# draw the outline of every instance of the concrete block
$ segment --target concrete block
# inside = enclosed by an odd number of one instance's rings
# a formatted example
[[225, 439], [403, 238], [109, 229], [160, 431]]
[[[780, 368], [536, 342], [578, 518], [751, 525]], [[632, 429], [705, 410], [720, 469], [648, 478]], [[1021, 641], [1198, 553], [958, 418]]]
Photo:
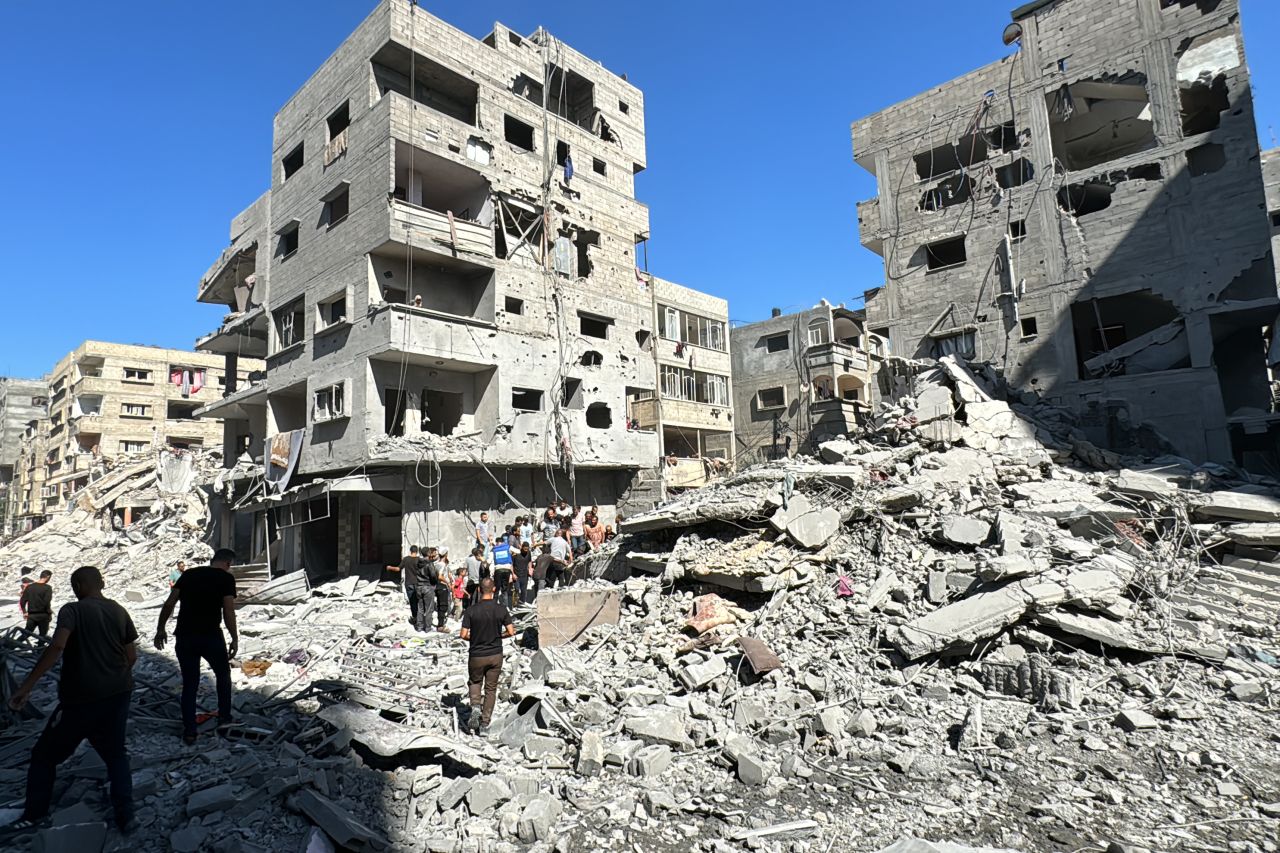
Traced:
[[586, 730], [582, 734], [576, 768], [578, 774], [584, 776], [598, 776], [603, 768], [605, 760], [605, 751], [602, 736], [593, 730]]

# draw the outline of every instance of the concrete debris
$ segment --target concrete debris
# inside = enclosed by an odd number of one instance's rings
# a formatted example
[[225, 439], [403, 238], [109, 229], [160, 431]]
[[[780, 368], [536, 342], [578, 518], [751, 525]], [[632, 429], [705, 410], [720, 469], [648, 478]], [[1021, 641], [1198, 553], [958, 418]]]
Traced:
[[[940, 364], [898, 361], [920, 392], [879, 406], [867, 432], [824, 443], [820, 459], [784, 459], [731, 474], [627, 523], [608, 554], [567, 589], [541, 592], [536, 605], [512, 607], [520, 636], [508, 644], [496, 711], [486, 734], [469, 734], [465, 643], [450, 633], [416, 632], [408, 623], [403, 591], [371, 575], [282, 581], [252, 566], [237, 571], [260, 592], [239, 610], [245, 665], [234, 669], [237, 720], [225, 740], [181, 744], [172, 651], [140, 654], [132, 750], [143, 850], [269, 850], [538, 851], [627, 849], [947, 851], [1081, 849], [1139, 837], [1150, 849], [1179, 849], [1189, 832], [1215, 849], [1274, 849], [1279, 771], [1269, 720], [1279, 694], [1276, 624], [1280, 621], [1280, 558], [1271, 539], [1271, 483], [1175, 459], [1114, 459], [1061, 432], [1048, 406], [1008, 399], [988, 377], [951, 358]], [[70, 527], [58, 519], [0, 551], [0, 582], [15, 587], [22, 565], [73, 566], [102, 556], [109, 582], [145, 634], [175, 558], [200, 559], [205, 521], [183, 526], [188, 509], [204, 506], [205, 463], [195, 460], [192, 489], [173, 496], [138, 538], [83, 507]], [[126, 849], [105, 826], [101, 765], [88, 750], [60, 775], [58, 818], [43, 837], [63, 849]], [[30, 666], [39, 648], [0, 633], [0, 686]], [[0, 750], [0, 797], [20, 798], [26, 746]], [[122, 493], [157, 470], [155, 461], [130, 466], [104, 488]], [[12, 722], [13, 745], [39, 732], [37, 718]], [[56, 700], [48, 684], [31, 704], [47, 712]]]

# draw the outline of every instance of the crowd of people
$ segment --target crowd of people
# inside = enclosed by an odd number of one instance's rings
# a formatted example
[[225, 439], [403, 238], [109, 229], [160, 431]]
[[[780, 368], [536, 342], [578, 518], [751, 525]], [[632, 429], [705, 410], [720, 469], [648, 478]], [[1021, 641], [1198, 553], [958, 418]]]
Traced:
[[[7, 701], [11, 710], [23, 709], [37, 683], [60, 661], [58, 703], [33, 747], [28, 770], [26, 800], [20, 819], [0, 829], [0, 843], [33, 833], [47, 823], [58, 767], [87, 739], [104, 762], [116, 826], [125, 834], [133, 827], [132, 779], [126, 737], [139, 635], [126, 608], [104, 595], [105, 581], [96, 566], [81, 566], [69, 576], [75, 599], [59, 608], [54, 622], [52, 571], [44, 570], [37, 579], [23, 577], [19, 606], [29, 633], [49, 640], [32, 670]], [[499, 532], [492, 527], [488, 513], [480, 513], [470, 553], [454, 567], [447, 546], [413, 547], [397, 566], [387, 566], [383, 578], [403, 585], [413, 626], [420, 631], [442, 631], [449, 616], [462, 620], [458, 637], [468, 643], [469, 730], [481, 735], [491, 724], [503, 662], [503, 640], [516, 634], [508, 607], [535, 601], [541, 590], [567, 584], [576, 561], [615, 536], [614, 526], [602, 524], [597, 506], [586, 509], [562, 501], [548, 507], [539, 519], [521, 515]], [[219, 733], [233, 724], [231, 664], [239, 649], [233, 551], [220, 548], [206, 566], [189, 568], [180, 560], [168, 576], [169, 595], [161, 608], [152, 644], [162, 650], [168, 641], [167, 624], [176, 611], [175, 650], [182, 681], [180, 708], [183, 742], [194, 746], [202, 723], [212, 718]], [[217, 714], [197, 714], [197, 696], [202, 661], [212, 670], [216, 684]]]

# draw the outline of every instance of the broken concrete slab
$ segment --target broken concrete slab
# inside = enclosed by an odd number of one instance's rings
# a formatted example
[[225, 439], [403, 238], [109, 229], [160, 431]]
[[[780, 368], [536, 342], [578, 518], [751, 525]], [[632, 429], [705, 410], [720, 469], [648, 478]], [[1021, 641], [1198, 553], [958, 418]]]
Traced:
[[616, 625], [620, 619], [621, 590], [614, 588], [545, 590], [539, 593], [536, 602], [538, 617], [538, 642], [541, 647], [553, 647], [576, 641], [588, 630], [599, 625]]
[[816, 550], [826, 545], [839, 529], [841, 521], [840, 511], [830, 507], [823, 507], [810, 511], [795, 518], [789, 522], [786, 528], [787, 535], [799, 546], [808, 550]]
[[200, 816], [214, 812], [226, 811], [237, 803], [234, 784], [226, 783], [193, 793], [188, 799], [185, 812], [189, 816]]
[[638, 749], [628, 765], [629, 772], [634, 776], [652, 779], [659, 777], [670, 767], [673, 759], [673, 754], [669, 746], [655, 744]]
[[788, 499], [785, 506], [780, 506], [772, 515], [769, 520], [770, 526], [779, 533], [784, 533], [792, 522], [812, 510], [812, 506], [808, 498], [803, 493], [793, 493]]
[[471, 769], [482, 772], [490, 769], [491, 763], [479, 752], [467, 745], [453, 739], [431, 734], [385, 719], [375, 711], [352, 702], [344, 702], [322, 708], [316, 715], [336, 728], [349, 730], [353, 740], [383, 758], [394, 758], [405, 752], [421, 750], [428, 754], [440, 755]]
[[943, 517], [939, 531], [939, 537], [943, 542], [962, 547], [975, 547], [986, 542], [991, 532], [991, 526], [986, 522], [970, 516], [950, 515]]
[[1218, 491], [1212, 493], [1194, 508], [1195, 515], [1201, 518], [1264, 522], [1280, 521], [1280, 499], [1271, 495], [1240, 491]]
[[976, 593], [960, 601], [949, 604], [899, 627], [893, 641], [900, 653], [910, 660], [993, 635], [1016, 622], [1032, 607], [1051, 607], [1066, 601], [1066, 592], [1059, 583], [1026, 580], [1012, 583], [998, 589]]
[[335, 802], [310, 789], [301, 789], [289, 799], [290, 807], [303, 814], [326, 833], [339, 847], [362, 853], [366, 851], [381, 851], [389, 846], [384, 837], [358, 820]]
[[708, 660], [679, 666], [676, 671], [676, 675], [687, 691], [695, 691], [706, 687], [713, 681], [728, 672], [727, 658], [723, 655], [712, 655]]
[[679, 748], [686, 748], [691, 745], [688, 734], [688, 724], [685, 715], [676, 709], [661, 707], [652, 707], [633, 712], [623, 720], [623, 729], [635, 737], [651, 743], [662, 744]]
[[1254, 522], [1250, 523], [1234, 524], [1226, 528], [1225, 535], [1234, 543], [1256, 546], [1276, 547], [1280, 545], [1280, 522]]
[[955, 413], [952, 390], [947, 386], [939, 384], [930, 384], [917, 394], [916, 401], [915, 415], [919, 423], [924, 424], [939, 420], [952, 418]]

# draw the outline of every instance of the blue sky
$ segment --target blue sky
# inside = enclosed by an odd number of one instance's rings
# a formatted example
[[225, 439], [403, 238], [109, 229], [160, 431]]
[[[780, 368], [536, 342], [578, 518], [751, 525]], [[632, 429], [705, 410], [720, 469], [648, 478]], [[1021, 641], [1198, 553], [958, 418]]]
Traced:
[[[0, 211], [0, 375], [38, 376], [85, 338], [186, 348], [220, 322], [222, 311], [193, 301], [199, 277], [227, 243], [229, 219], [269, 185], [272, 115], [372, 8], [374, 0], [224, 0], [206, 4], [156, 0], [71, 4], [8, 2], [0, 15], [0, 74], [8, 116], [0, 145], [7, 187]], [[882, 280], [880, 259], [857, 244], [855, 202], [875, 195], [873, 180], [851, 161], [850, 122], [1004, 55], [999, 36], [1018, 0], [899, 0], [895, 2], [648, 2], [424, 0], [422, 8], [481, 38], [496, 20], [526, 34], [541, 26], [639, 86], [646, 94], [649, 169], [638, 177], [637, 196], [651, 208], [650, 268], [661, 276], [729, 298], [734, 321], [760, 320], [772, 305], [791, 310], [827, 299], [851, 303]], [[1241, 0], [1261, 141], [1274, 146], [1272, 125], [1280, 125], [1280, 53], [1263, 49], [1280, 37], [1280, 2]]]

